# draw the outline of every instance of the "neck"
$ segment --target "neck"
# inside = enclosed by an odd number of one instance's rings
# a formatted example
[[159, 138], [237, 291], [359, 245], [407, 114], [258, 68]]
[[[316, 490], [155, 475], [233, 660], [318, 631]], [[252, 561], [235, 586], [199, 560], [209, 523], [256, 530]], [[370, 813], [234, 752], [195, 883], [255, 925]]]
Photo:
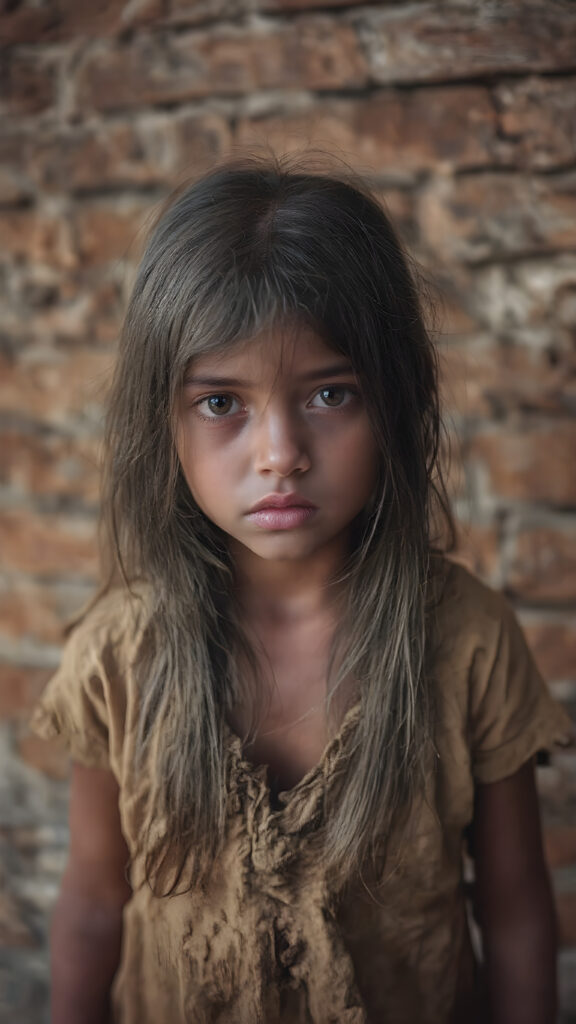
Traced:
[[246, 617], [252, 620], [267, 622], [297, 623], [314, 617], [337, 614], [346, 585], [335, 580], [343, 564], [343, 555], [341, 551], [336, 555], [335, 551], [330, 557], [311, 559], [305, 563], [286, 561], [270, 561], [242, 552], [239, 556], [233, 551], [236, 567], [237, 593], [240, 605]]

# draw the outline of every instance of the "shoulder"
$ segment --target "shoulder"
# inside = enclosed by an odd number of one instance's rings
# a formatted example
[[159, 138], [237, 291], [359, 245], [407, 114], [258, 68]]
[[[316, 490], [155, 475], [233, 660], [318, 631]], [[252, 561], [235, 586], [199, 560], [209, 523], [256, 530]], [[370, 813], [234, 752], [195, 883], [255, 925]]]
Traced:
[[85, 658], [90, 655], [97, 657], [105, 651], [112, 651], [129, 656], [136, 653], [143, 635], [153, 616], [154, 606], [152, 596], [152, 588], [144, 582], [139, 582], [128, 587], [116, 587], [108, 590], [95, 598], [80, 615], [70, 630], [63, 654], [77, 654]]
[[444, 559], [439, 570], [436, 602], [432, 604], [429, 621], [429, 649], [434, 676], [440, 689], [453, 695], [460, 693], [461, 703], [482, 701], [487, 693], [499, 694], [499, 699], [507, 698], [513, 690], [523, 691], [528, 681], [536, 687], [542, 684], [514, 610], [505, 595], [489, 587], [460, 564]]
[[447, 763], [468, 765], [477, 782], [490, 783], [511, 775], [538, 750], [570, 742], [571, 726], [566, 712], [553, 701], [533, 659], [513, 609], [505, 596], [486, 585], [460, 565], [443, 559], [434, 578], [437, 599], [430, 612], [430, 663], [438, 714], [437, 737]]
[[497, 620], [511, 608], [505, 596], [482, 581], [461, 564], [444, 557], [438, 561], [437, 572], [441, 581], [439, 592], [438, 608], [443, 611], [448, 611], [461, 617], [480, 616], [488, 621]]
[[59, 737], [65, 740], [73, 759], [91, 767], [112, 767], [118, 770], [126, 727], [130, 727], [138, 702], [138, 686], [134, 669], [140, 653], [147, 625], [154, 613], [151, 590], [139, 584], [131, 589], [117, 588], [97, 597], [79, 617], [65, 644], [59, 667], [48, 683], [34, 710], [29, 724], [37, 734], [48, 739]]

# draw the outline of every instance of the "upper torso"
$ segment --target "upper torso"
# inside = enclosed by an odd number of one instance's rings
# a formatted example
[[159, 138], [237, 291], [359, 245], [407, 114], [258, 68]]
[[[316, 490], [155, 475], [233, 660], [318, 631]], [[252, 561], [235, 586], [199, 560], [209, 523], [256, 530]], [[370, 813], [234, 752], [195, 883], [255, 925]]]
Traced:
[[[145, 881], [139, 843], [148, 806], [151, 777], [134, 769], [134, 740], [139, 711], [138, 684], [132, 673], [138, 641], [123, 595], [114, 595], [99, 617], [100, 628], [86, 627], [46, 695], [36, 724], [44, 734], [65, 733], [74, 757], [102, 766], [108, 762], [119, 782], [122, 826], [131, 853], [134, 894], [126, 909], [123, 959], [115, 990], [116, 1013], [121, 1024], [155, 1024], [159, 1020], [203, 1024], [448, 1024], [472, 992], [474, 967], [467, 927], [461, 867], [463, 832], [472, 819], [475, 782], [489, 782], [513, 773], [534, 751], [561, 734], [567, 723], [545, 692], [502, 601], [458, 568], [451, 569], [434, 619], [439, 637], [429, 675], [436, 705], [435, 764], [401, 841], [382, 836], [382, 855], [372, 870], [341, 893], [332, 890], [316, 840], [322, 825], [327, 788], [351, 767], [352, 740], [362, 707], [361, 698], [348, 711], [337, 734], [328, 743], [314, 714], [273, 749], [264, 740], [248, 752], [231, 724], [226, 726], [227, 826], [224, 848], [205, 885], [169, 898], [155, 897]], [[280, 777], [276, 793], [270, 790], [267, 765]]]
[[[258, 630], [260, 674], [266, 688], [265, 711], [260, 720], [256, 736], [243, 747], [245, 758], [253, 764], [267, 766], [269, 788], [274, 795], [292, 789], [321, 759], [329, 739], [329, 730], [325, 714], [331, 644], [338, 620], [326, 609], [318, 614], [267, 627], [260, 622]], [[228, 717], [228, 722], [235, 735], [244, 736], [248, 732], [249, 715], [244, 708], [236, 708]], [[341, 701], [348, 709], [357, 695], [354, 686], [349, 681], [341, 687]]]

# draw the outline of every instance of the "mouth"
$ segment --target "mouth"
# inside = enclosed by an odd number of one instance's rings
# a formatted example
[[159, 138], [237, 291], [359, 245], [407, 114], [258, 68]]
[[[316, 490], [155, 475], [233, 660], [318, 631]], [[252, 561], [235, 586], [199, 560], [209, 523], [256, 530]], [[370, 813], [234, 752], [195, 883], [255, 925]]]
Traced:
[[317, 507], [312, 503], [296, 493], [288, 494], [269, 494], [254, 505], [248, 512], [248, 517], [255, 525], [266, 530], [289, 530], [303, 525], [311, 519], [317, 511]]
[[249, 509], [248, 515], [269, 509], [286, 509], [291, 508], [314, 509], [316, 508], [313, 503], [296, 493], [292, 492], [287, 494], [277, 493], [272, 493], [264, 497]]

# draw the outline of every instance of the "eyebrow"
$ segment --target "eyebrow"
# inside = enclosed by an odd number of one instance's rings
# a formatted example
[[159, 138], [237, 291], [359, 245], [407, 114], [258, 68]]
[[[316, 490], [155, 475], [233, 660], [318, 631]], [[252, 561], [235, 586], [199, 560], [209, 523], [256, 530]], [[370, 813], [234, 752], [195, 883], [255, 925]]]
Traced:
[[[237, 387], [243, 387], [248, 388], [256, 386], [255, 382], [232, 377], [214, 376], [207, 376], [186, 374], [184, 378], [184, 386], [198, 386], [218, 388]], [[353, 376], [354, 372], [350, 364], [340, 363], [311, 370], [297, 377], [300, 381], [309, 382], [328, 378]]]

